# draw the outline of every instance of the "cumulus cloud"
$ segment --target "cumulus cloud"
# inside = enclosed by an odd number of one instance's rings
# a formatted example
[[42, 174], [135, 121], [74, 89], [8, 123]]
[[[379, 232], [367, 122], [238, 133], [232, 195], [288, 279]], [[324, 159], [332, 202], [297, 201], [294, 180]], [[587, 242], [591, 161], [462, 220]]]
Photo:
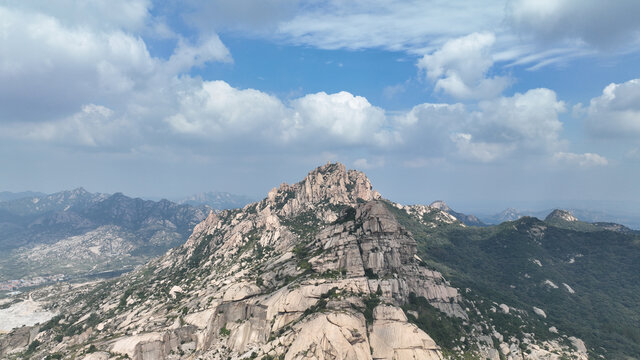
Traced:
[[565, 164], [576, 165], [584, 168], [596, 166], [604, 166], [608, 165], [608, 160], [604, 157], [600, 155], [593, 153], [586, 153], [580, 154], [564, 152], [558, 152], [553, 155], [553, 159], [557, 162]]
[[403, 146], [410, 148], [413, 156], [417, 156], [421, 159], [428, 158], [450, 157], [448, 156], [457, 150], [451, 140], [451, 135], [457, 132], [465, 132], [471, 119], [470, 113], [463, 104], [439, 104], [425, 103], [414, 106], [410, 111], [396, 116], [393, 121], [395, 127], [400, 134]]
[[540, 151], [545, 152], [554, 150], [561, 146], [560, 133], [562, 129], [562, 124], [559, 119], [559, 114], [566, 111], [566, 106], [564, 102], [559, 100], [553, 90], [542, 88], [529, 90], [523, 94], [517, 93], [510, 97], [502, 97], [492, 100], [483, 101], [479, 103], [479, 111], [474, 114], [475, 118], [473, 126], [478, 137], [488, 142], [503, 143], [517, 143], [519, 147], [532, 151]]
[[421, 58], [417, 64], [418, 68], [426, 73], [427, 78], [435, 82], [435, 90], [444, 92], [456, 98], [466, 99], [493, 98], [501, 93], [510, 83], [509, 78], [499, 76], [487, 77], [487, 73], [494, 63], [490, 49], [495, 42], [495, 36], [491, 33], [474, 33], [466, 36], [448, 41], [438, 50]]
[[623, 137], [637, 137], [640, 133], [640, 79], [633, 79], [624, 83], [618, 84], [612, 83], [605, 87], [601, 96], [591, 99], [590, 103], [586, 110], [586, 123], [589, 129], [594, 136]]
[[[401, 154], [414, 167], [455, 158], [486, 163], [506, 158], [514, 154], [535, 153], [544, 156], [565, 150], [560, 135], [562, 127], [557, 115], [565, 110], [565, 106], [550, 89], [536, 89], [509, 97], [498, 96], [510, 80], [489, 74], [494, 63], [492, 52], [496, 39], [492, 33], [476, 33], [449, 41], [420, 60], [419, 65], [440, 90], [455, 97], [468, 99], [490, 97], [476, 105], [421, 103], [407, 112], [390, 115], [361, 96], [347, 92], [307, 94], [286, 102], [271, 94], [255, 89], [239, 89], [223, 81], [207, 81], [189, 74], [191, 69], [211, 61], [230, 62], [232, 56], [215, 32], [190, 42], [176, 34], [177, 44], [167, 59], [152, 56], [143, 38], [133, 30], [159, 24], [149, 17], [149, 3], [140, 0], [130, 6], [118, 3], [113, 6], [127, 14], [120, 20], [105, 13], [105, 25], [98, 22], [102, 1], [85, 8], [86, 20], [77, 20], [71, 15], [57, 15], [56, 10], [43, 5], [41, 10], [26, 6], [0, 7], [0, 22], [4, 25], [0, 40], [5, 51], [0, 52], [0, 137], [22, 139], [98, 149], [126, 151], [136, 147], [175, 146], [189, 142], [246, 147], [259, 152], [267, 147], [292, 145], [319, 151], [336, 151], [340, 149], [360, 149], [355, 161], [361, 168], [383, 165], [382, 150]], [[372, 5], [369, 15], [387, 19], [385, 13], [391, 3], [380, 1]], [[365, 3], [331, 2], [332, 6], [364, 12]], [[400, 4], [395, 11], [411, 12], [409, 7]], [[368, 41], [392, 41], [368, 35]], [[401, 47], [416, 45], [411, 41], [401, 43]]]
[[194, 66], [200, 65], [208, 61], [229, 61], [229, 52], [216, 36], [212, 36], [197, 46], [191, 46], [184, 42], [180, 43], [172, 57], [167, 61], [151, 56], [142, 38], [118, 29], [95, 29], [88, 26], [68, 25], [56, 17], [42, 12], [33, 12], [19, 8], [0, 7], [0, 23], [4, 24], [0, 39], [3, 50], [0, 54], [0, 121], [48, 121], [68, 116], [77, 112], [86, 104], [100, 104], [110, 108], [121, 107], [144, 92], [153, 92], [171, 83], [176, 76]]
[[0, 54], [0, 117], [3, 121], [14, 120], [42, 120], [77, 111], [81, 105], [93, 102], [99, 98], [108, 98], [113, 92], [126, 91], [133, 87], [134, 79], [147, 76], [156, 68], [156, 62], [149, 55], [142, 40], [119, 31], [111, 32], [92, 32], [82, 28], [68, 28], [55, 18], [46, 15], [29, 13], [19, 10], [0, 7], [0, 22], [4, 25], [1, 39], [3, 50]]
[[224, 81], [210, 81], [202, 83], [201, 87], [193, 87], [179, 94], [177, 113], [167, 117], [166, 121], [175, 132], [216, 139], [223, 139], [228, 136], [249, 134], [255, 132], [272, 132], [270, 136], [277, 136], [281, 121], [289, 116], [289, 110], [275, 97], [254, 89], [239, 90], [232, 87]]
[[505, 158], [513, 154], [535, 154], [546, 156], [564, 147], [565, 143], [561, 138], [562, 124], [559, 119], [559, 114], [565, 111], [565, 104], [557, 99], [555, 92], [548, 89], [533, 89], [523, 94], [517, 93], [510, 97], [501, 97], [480, 102], [476, 110], [470, 110], [460, 104], [451, 105], [445, 104], [423, 104], [416, 106], [406, 114], [397, 118], [395, 122], [405, 142], [417, 147], [426, 154], [432, 157], [437, 157], [449, 154], [456, 154], [462, 158], [482, 162], [490, 162]]
[[323, 92], [308, 95], [292, 101], [291, 105], [295, 113], [293, 119], [287, 124], [286, 137], [291, 138], [301, 137], [310, 138], [321, 136], [337, 139], [346, 144], [361, 144], [365, 143], [383, 145], [393, 142], [393, 134], [385, 130], [386, 116], [384, 110], [370, 104], [367, 99], [361, 96], [355, 96], [347, 92], [343, 91], [335, 94], [327, 94]]
[[201, 39], [198, 45], [190, 44], [182, 38], [180, 38], [177, 46], [167, 63], [167, 69], [171, 74], [175, 74], [183, 72], [195, 67], [200, 67], [211, 61], [232, 62], [231, 54], [216, 34], [207, 36], [209, 37], [205, 39]]
[[520, 33], [529, 34], [544, 42], [581, 41], [602, 49], [608, 49], [622, 44], [631, 45], [638, 45], [640, 33], [640, 2], [633, 0], [620, 0], [607, 2], [596, 0], [510, 0], [507, 4], [506, 20]]
[[130, 137], [140, 129], [124, 118], [116, 116], [113, 110], [99, 105], [89, 104], [82, 107], [80, 111], [66, 118], [38, 123], [11, 123], [1, 127], [4, 137], [31, 140], [39, 142], [48, 142], [70, 146], [79, 146], [93, 148], [114, 148], [115, 151], [120, 151], [116, 147], [120, 141]]
[[180, 93], [178, 113], [169, 116], [166, 120], [174, 131], [185, 134], [221, 139], [231, 136], [253, 134], [256, 140], [270, 142], [298, 143], [303, 142], [310, 145], [319, 143], [353, 145], [362, 144], [377, 145], [386, 145], [393, 141], [393, 134], [385, 130], [386, 116], [383, 109], [373, 106], [363, 97], [344, 92], [329, 94], [322, 92], [308, 95], [292, 100], [288, 106], [273, 96], [254, 89], [237, 90], [223, 81], [203, 82], [202, 88]]

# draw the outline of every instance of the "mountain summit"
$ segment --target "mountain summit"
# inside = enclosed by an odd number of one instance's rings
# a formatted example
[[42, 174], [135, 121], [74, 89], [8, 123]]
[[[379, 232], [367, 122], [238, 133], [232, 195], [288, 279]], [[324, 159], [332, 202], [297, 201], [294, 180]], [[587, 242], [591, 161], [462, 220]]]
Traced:
[[564, 210], [558, 209], [554, 209], [545, 219], [546, 222], [560, 221], [569, 222], [577, 222], [578, 220], [571, 212]]
[[272, 189], [269, 193], [267, 199], [273, 203], [280, 200], [285, 201], [284, 206], [294, 209], [303, 208], [324, 203], [348, 205], [353, 205], [360, 201], [369, 201], [380, 198], [380, 194], [372, 188], [370, 181], [364, 173], [354, 170], [347, 170], [342, 163], [328, 163], [308, 173], [302, 181], [293, 185], [283, 184], [278, 188]]
[[466, 225], [471, 226], [484, 226], [485, 224], [481, 221], [474, 215], [469, 215], [457, 212], [451, 209], [443, 200], [438, 200], [431, 203], [429, 207], [437, 209], [447, 213], [455, 217], [459, 221]]

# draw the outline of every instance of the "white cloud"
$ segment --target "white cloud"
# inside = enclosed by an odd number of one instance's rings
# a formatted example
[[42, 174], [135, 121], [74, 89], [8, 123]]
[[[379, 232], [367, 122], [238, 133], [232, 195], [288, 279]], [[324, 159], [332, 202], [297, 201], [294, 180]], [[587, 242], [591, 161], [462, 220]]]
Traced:
[[384, 110], [373, 106], [363, 97], [344, 92], [329, 94], [322, 92], [308, 95], [292, 100], [288, 107], [275, 97], [254, 89], [239, 90], [222, 81], [204, 82], [201, 89], [196, 88], [179, 94], [179, 108], [176, 113], [166, 119], [174, 131], [185, 134], [221, 139], [237, 135], [254, 135], [257, 141], [315, 144], [341, 144], [348, 145], [365, 144], [377, 146], [388, 144], [394, 140], [392, 134], [384, 129], [386, 122], [386, 116]]
[[[361, 36], [377, 19], [390, 24], [394, 17], [407, 16], [407, 24], [396, 24], [387, 36], [371, 34], [354, 40], [353, 46], [413, 49], [426, 44], [418, 38], [425, 34], [440, 39], [439, 48], [423, 58], [419, 64], [442, 91], [460, 98], [496, 97], [468, 107], [460, 104], [420, 104], [404, 114], [392, 116], [363, 97], [346, 92], [309, 94], [284, 102], [275, 96], [255, 89], [238, 89], [223, 81], [205, 81], [187, 74], [193, 67], [202, 66], [211, 61], [231, 61], [231, 54], [215, 33], [190, 43], [176, 34], [177, 44], [168, 60], [152, 56], [138, 31], [146, 26], [159, 27], [163, 23], [149, 17], [149, 3], [141, 1], [132, 4], [114, 3], [114, 8], [124, 13], [122, 19], [104, 13], [104, 24], [99, 21], [104, 2], [96, 2], [82, 10], [86, 16], [58, 14], [55, 9], [44, 5], [39, 10], [28, 6], [0, 7], [0, 42], [3, 47], [0, 58], [0, 137], [109, 149], [121, 145], [121, 150], [158, 145], [172, 146], [195, 139], [201, 144], [231, 144], [259, 150], [274, 146], [290, 145], [324, 151], [351, 148], [364, 149], [357, 156], [359, 166], [378, 166], [380, 149], [405, 154], [416, 165], [452, 158], [462, 158], [482, 162], [496, 161], [526, 152], [548, 155], [565, 150], [560, 135], [562, 127], [557, 115], [566, 108], [551, 89], [537, 89], [509, 97], [497, 97], [509, 80], [491, 75], [497, 38], [493, 33], [476, 33], [449, 41], [443, 41], [460, 30], [437, 34], [431, 24], [420, 25], [413, 13], [422, 11], [435, 18], [439, 12], [452, 10], [445, 4], [430, 10], [420, 2], [395, 6], [384, 0], [372, 2], [331, 2], [325, 7], [308, 10], [306, 14], [321, 12], [326, 20], [359, 19], [362, 23]], [[338, 42], [349, 38], [351, 24], [343, 24], [350, 29]], [[417, 28], [410, 31], [405, 27], [413, 21]], [[300, 13], [290, 24], [300, 20]], [[399, 87], [388, 92], [401, 91]]]
[[591, 99], [590, 103], [586, 111], [586, 123], [593, 136], [602, 137], [602, 136], [613, 137], [636, 137], [640, 135], [640, 79], [633, 79], [621, 84], [611, 83], [604, 89], [601, 96]]
[[637, 46], [640, 38], [640, 2], [633, 0], [602, 1], [596, 0], [511, 0], [507, 2], [506, 20], [521, 34], [530, 35], [544, 42], [556, 43], [561, 42], [584, 42], [602, 49], [608, 49], [624, 44]]
[[460, 104], [453, 105], [443, 104], [423, 104], [416, 106], [406, 114], [396, 118], [394, 122], [396, 129], [401, 135], [405, 146], [415, 149], [425, 156], [436, 158], [453, 154], [466, 159], [482, 162], [492, 162], [512, 156], [525, 154], [543, 156], [550, 155], [566, 146], [566, 142], [561, 139], [562, 124], [558, 118], [559, 114], [565, 111], [565, 104], [557, 99], [555, 93], [548, 89], [534, 89], [522, 94], [518, 93], [510, 97], [503, 97], [480, 102], [476, 111], [470, 111]]
[[554, 91], [549, 89], [541, 88], [529, 90], [525, 94], [517, 93], [510, 97], [502, 97], [492, 100], [483, 101], [479, 103], [479, 111], [475, 113], [474, 127], [476, 136], [488, 142], [507, 143], [517, 143], [519, 147], [530, 151], [547, 152], [553, 151], [562, 145], [560, 138], [560, 133], [562, 129], [562, 124], [559, 119], [559, 114], [566, 111], [566, 106], [564, 102], [558, 100]]
[[593, 153], [586, 153], [580, 154], [564, 152], [558, 152], [554, 154], [553, 158], [556, 162], [573, 165], [577, 165], [584, 168], [596, 166], [604, 166], [608, 165], [608, 160], [604, 157], [600, 155]]
[[434, 0], [430, 1], [414, 0], [400, 2], [391, 0], [355, 1], [330, 0], [326, 2], [301, 7], [294, 17], [280, 23], [278, 35], [291, 43], [311, 45], [323, 49], [349, 49], [380, 48], [394, 50], [420, 51], [426, 48], [432, 48], [452, 37], [457, 37], [478, 31], [493, 29], [500, 24], [503, 16], [504, 0], [495, 0], [482, 2], [465, 0], [457, 2]]
[[471, 117], [465, 106], [461, 104], [438, 104], [424, 103], [413, 107], [410, 111], [404, 114], [397, 115], [394, 119], [394, 126], [401, 136], [403, 146], [409, 148], [412, 155], [421, 158], [435, 158], [448, 156], [457, 150], [451, 140], [451, 135], [457, 132], [464, 132], [467, 127]]
[[177, 74], [188, 70], [194, 67], [200, 67], [211, 61], [232, 62], [231, 55], [228, 50], [221, 41], [217, 35], [213, 34], [206, 39], [201, 40], [199, 44], [195, 46], [187, 43], [184, 39], [180, 39], [176, 48], [167, 63], [168, 71], [173, 74]]
[[292, 101], [291, 105], [295, 113], [291, 121], [286, 124], [286, 138], [297, 138], [301, 137], [310, 138], [325, 137], [329, 140], [335, 139], [347, 144], [370, 144], [385, 145], [394, 141], [393, 134], [384, 130], [386, 119], [385, 110], [371, 105], [366, 98], [343, 91], [335, 94], [327, 94], [323, 92], [308, 95]]
[[515, 144], [476, 142], [472, 141], [473, 138], [471, 134], [461, 133], [457, 133], [451, 136], [451, 139], [455, 144], [458, 150], [458, 155], [467, 159], [486, 163], [494, 161], [507, 155], [515, 149]]
[[32, 0], [28, 1], [16, 0], [3, 1], [4, 6], [29, 13], [35, 13], [56, 18], [65, 27], [89, 28], [103, 31], [124, 30], [128, 31], [141, 29], [146, 25], [152, 5], [151, 0], [93, 0], [89, 1], [67, 0], [58, 0], [54, 1], [44, 0]]
[[373, 159], [361, 158], [359, 158], [354, 161], [353, 164], [357, 169], [366, 170], [381, 167], [385, 165], [385, 159], [381, 157], [377, 157]]
[[90, 104], [85, 106], [77, 113], [64, 119], [35, 123], [13, 123], [5, 125], [2, 129], [5, 137], [33, 140], [39, 142], [49, 142], [71, 146], [81, 146], [93, 148], [107, 148], [115, 146], [117, 142], [129, 137], [139, 130], [130, 122], [125, 119], [115, 116], [114, 111], [101, 105]]
[[491, 33], [475, 33], [448, 41], [439, 49], [430, 54], [426, 55], [418, 61], [417, 65], [420, 70], [426, 72], [427, 78], [435, 82], [435, 91], [442, 91], [456, 98], [465, 99], [493, 98], [500, 94], [510, 83], [509, 78], [499, 76], [487, 77], [487, 73], [494, 63], [491, 51], [492, 47], [495, 42], [495, 36]]
[[[181, 42], [170, 59], [166, 61], [151, 56], [142, 38], [116, 27], [127, 25], [115, 22], [112, 27], [91, 27], [97, 20], [68, 25], [69, 19], [62, 19], [30, 9], [0, 7], [0, 21], [3, 25], [0, 40], [3, 49], [0, 53], [0, 121], [47, 121], [64, 118], [78, 112], [85, 104], [96, 104], [123, 111], [128, 105], [137, 106], [133, 101], [152, 93], [156, 95], [171, 85], [175, 77], [195, 66], [211, 61], [230, 61], [229, 52], [215, 34], [196, 46]], [[161, 97], [155, 100], [161, 104], [167, 100]], [[138, 16], [144, 18], [145, 11], [140, 10]], [[114, 4], [114, 10], [120, 9], [118, 4]], [[105, 21], [111, 21], [107, 13]]]
[[178, 94], [178, 107], [175, 113], [165, 119], [174, 131], [199, 137], [207, 137], [219, 140], [231, 136], [260, 132], [265, 133], [264, 135], [277, 136], [281, 127], [281, 122], [289, 116], [289, 112], [279, 99], [275, 97], [254, 89], [238, 90], [223, 81], [202, 82], [201, 86], [190, 88]]
[[28, 119], [33, 120], [41, 120], [75, 112], [84, 104], [95, 102], [100, 98], [108, 101], [113, 93], [131, 90], [136, 79], [150, 76], [157, 66], [157, 62], [150, 57], [142, 40], [119, 31], [109, 32], [95, 32], [79, 27], [67, 28], [55, 18], [46, 15], [29, 13], [17, 10], [0, 7], [0, 23], [4, 24], [0, 38], [3, 50], [0, 54], [0, 117], [3, 121]]

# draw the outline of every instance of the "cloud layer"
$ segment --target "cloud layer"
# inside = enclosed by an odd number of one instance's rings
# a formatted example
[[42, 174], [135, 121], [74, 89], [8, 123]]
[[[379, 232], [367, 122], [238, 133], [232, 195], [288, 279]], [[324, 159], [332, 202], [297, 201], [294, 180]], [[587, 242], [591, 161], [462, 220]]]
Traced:
[[[635, 52], [639, 20], [626, 15], [637, 13], [637, 2], [620, 1], [605, 8], [595, 1], [463, 1], [330, 1], [277, 0], [250, 7], [245, 0], [233, 3], [188, 1], [173, 19], [164, 18], [177, 4], [146, 1], [100, 0], [83, 3], [66, 0], [59, 7], [40, 0], [31, 2], [9, 1], [0, 5], [0, 142], [26, 148], [54, 149], [65, 155], [78, 153], [117, 157], [138, 156], [161, 165], [166, 158], [200, 161], [223, 157], [233, 164], [239, 156], [252, 159], [269, 156], [273, 158], [346, 159], [363, 170], [397, 166], [408, 168], [487, 168], [520, 169], [526, 165], [591, 170], [617, 165], [614, 157], [564, 129], [585, 125], [592, 138], [608, 137], [632, 143], [628, 148], [637, 149], [640, 129], [640, 79], [611, 84], [581, 109], [584, 115], [574, 125], [566, 122], [567, 102], [554, 89], [521, 87], [510, 69], [529, 63], [536, 68], [555, 61], [588, 54], [617, 53], [620, 46]], [[345, 92], [338, 76], [334, 87], [309, 90], [277, 89], [275, 94], [249, 82], [222, 81], [211, 68], [223, 71], [234, 66], [234, 57], [224, 42], [225, 34], [271, 41], [270, 46], [295, 44], [323, 49], [392, 51], [409, 65], [411, 79], [393, 79], [386, 92], [386, 98], [410, 97], [417, 100], [391, 111], [356, 86]], [[388, 85], [385, 67], [371, 72], [372, 81], [359, 84]], [[620, 18], [618, 23], [599, 18], [598, 14]], [[411, 94], [414, 82], [425, 93]], [[345, 62], [344, 76], [354, 69]], [[259, 64], [261, 57], [247, 63]], [[298, 95], [282, 95], [289, 90]]]
[[633, 79], [624, 83], [618, 84], [612, 83], [605, 87], [601, 96], [591, 99], [590, 103], [586, 110], [587, 112], [586, 122], [589, 129], [593, 135], [622, 138], [636, 137], [640, 136], [640, 79]]
[[543, 42], [557, 43], [565, 41], [580, 41], [605, 50], [615, 49], [622, 44], [633, 44], [637, 46], [640, 39], [640, 21], [637, 15], [640, 11], [640, 2], [633, 0], [619, 0], [611, 2], [606, 2], [595, 0], [556, 0], [552, 1], [530, 0], [509, 0], [507, 6], [507, 20], [519, 33], [530, 35]]

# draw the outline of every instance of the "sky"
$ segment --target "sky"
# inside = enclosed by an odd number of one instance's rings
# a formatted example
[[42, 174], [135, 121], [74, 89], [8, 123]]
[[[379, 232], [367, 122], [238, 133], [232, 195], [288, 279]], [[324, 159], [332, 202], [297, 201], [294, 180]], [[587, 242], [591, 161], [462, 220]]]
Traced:
[[384, 197], [408, 204], [445, 200], [456, 210], [488, 212], [510, 207], [541, 208], [560, 206], [611, 206], [640, 215], [640, 37], [640, 1], [634, 0], [457, 0], [267, 0], [155, 1], [147, 0], [1, 0], [0, 5], [0, 191], [58, 191], [82, 186], [92, 192], [122, 192], [131, 196], [175, 198], [205, 191], [226, 191], [260, 198], [276, 185], [299, 181], [312, 169], [329, 161], [340, 161], [350, 168], [364, 171]]

